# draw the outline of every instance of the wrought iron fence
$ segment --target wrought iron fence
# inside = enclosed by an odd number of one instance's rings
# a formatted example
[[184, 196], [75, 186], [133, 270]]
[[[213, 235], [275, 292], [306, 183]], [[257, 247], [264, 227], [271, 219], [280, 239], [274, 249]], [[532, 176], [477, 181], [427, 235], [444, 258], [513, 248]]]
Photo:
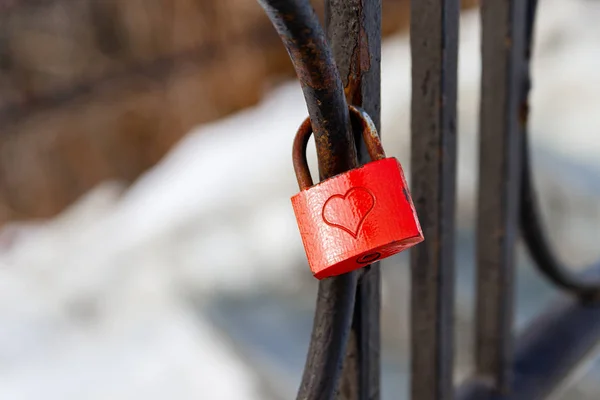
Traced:
[[[480, 114], [480, 158], [477, 235], [477, 294], [474, 375], [459, 387], [453, 385], [454, 230], [456, 186], [456, 125], [459, 0], [412, 0], [411, 7], [412, 101], [412, 169], [411, 190], [426, 240], [411, 251], [411, 335], [412, 339], [411, 396], [412, 400], [463, 399], [545, 399], [600, 339], [600, 307], [596, 301], [600, 292], [600, 264], [593, 265], [581, 275], [575, 275], [557, 259], [542, 227], [531, 171], [527, 133], [528, 100], [533, 34], [537, 0], [487, 0], [481, 2], [482, 68]], [[368, 155], [358, 133], [352, 136], [347, 103], [362, 106], [380, 128], [381, 0], [327, 0], [324, 31], [307, 0], [259, 0], [282, 38], [300, 79], [314, 130], [321, 180], [367, 162]], [[380, 399], [380, 270], [377, 262], [363, 270], [320, 281], [313, 331], [298, 399]], [[540, 271], [560, 289], [573, 295], [552, 305], [516, 338], [513, 333], [514, 264], [516, 239], [520, 234]]]

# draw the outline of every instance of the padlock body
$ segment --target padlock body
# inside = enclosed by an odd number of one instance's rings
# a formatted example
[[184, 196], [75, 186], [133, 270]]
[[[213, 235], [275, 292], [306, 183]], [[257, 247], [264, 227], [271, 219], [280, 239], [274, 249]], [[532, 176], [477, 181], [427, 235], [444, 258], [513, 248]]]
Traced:
[[291, 199], [309, 264], [314, 276], [319, 279], [339, 275], [362, 267], [395, 254], [423, 241], [423, 234], [408, 189], [400, 163], [394, 158], [384, 158], [323, 181], [318, 184], [300, 192]]

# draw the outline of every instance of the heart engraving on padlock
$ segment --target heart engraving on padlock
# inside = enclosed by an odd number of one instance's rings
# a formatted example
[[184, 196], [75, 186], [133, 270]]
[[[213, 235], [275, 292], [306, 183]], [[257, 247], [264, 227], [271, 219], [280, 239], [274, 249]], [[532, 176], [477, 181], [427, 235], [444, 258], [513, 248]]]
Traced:
[[344, 195], [338, 194], [329, 197], [323, 206], [322, 213], [323, 221], [328, 225], [342, 230], [346, 232], [356, 239], [366, 218], [375, 206], [375, 197], [369, 189], [362, 187], [353, 187], [347, 191]]

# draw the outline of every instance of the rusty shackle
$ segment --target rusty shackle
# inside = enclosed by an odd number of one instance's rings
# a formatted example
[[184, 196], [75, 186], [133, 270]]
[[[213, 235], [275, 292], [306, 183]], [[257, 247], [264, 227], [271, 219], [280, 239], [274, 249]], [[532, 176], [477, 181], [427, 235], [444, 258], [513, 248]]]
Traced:
[[[292, 155], [293, 159], [293, 165], [297, 180], [300, 190], [304, 190], [314, 185], [309, 169], [306, 154], [307, 147], [309, 139], [313, 131], [310, 118], [307, 117], [298, 130], [294, 139]], [[372, 161], [380, 160], [386, 158], [381, 142], [374, 123], [366, 111], [359, 107], [349, 105], [350, 117], [353, 127], [360, 127], [365, 144], [369, 155]]]

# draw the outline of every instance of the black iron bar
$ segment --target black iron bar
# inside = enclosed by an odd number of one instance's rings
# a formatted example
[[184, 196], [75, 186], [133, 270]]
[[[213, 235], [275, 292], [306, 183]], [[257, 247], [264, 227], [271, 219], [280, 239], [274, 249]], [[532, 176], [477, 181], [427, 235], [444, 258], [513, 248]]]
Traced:
[[290, 57], [302, 87], [312, 125], [317, 148], [317, 153], [321, 178], [327, 178], [358, 166], [356, 150], [350, 125], [349, 113], [340, 76], [319, 20], [308, 0], [259, 0], [280, 36]]
[[[496, 364], [489, 374], [482, 373], [459, 389], [457, 397], [461, 400], [540, 400], [545, 398], [557, 388], [584, 357], [588, 355], [600, 341], [600, 305], [582, 302], [579, 298], [563, 297], [543, 314], [530, 323], [529, 327], [518, 338], [513, 347], [508, 341], [510, 337], [510, 327], [503, 326], [495, 344], [496, 353], [491, 346], [488, 351], [483, 350]], [[547, 240], [541, 223], [531, 170], [527, 123], [529, 111], [528, 97], [531, 86], [531, 70], [530, 65], [533, 47], [533, 37], [537, 0], [528, 0], [525, 5], [525, 23], [524, 36], [512, 36], [510, 43], [520, 42], [524, 44], [522, 51], [523, 57], [520, 69], [514, 68], [520, 75], [512, 78], [521, 81], [519, 105], [519, 134], [523, 136], [522, 151], [520, 205], [520, 225], [524, 240], [538, 268], [552, 281], [559, 286], [581, 296], [584, 300], [597, 299], [600, 271], [600, 263], [581, 274], [574, 274], [557, 260]], [[505, 318], [512, 314], [512, 310], [505, 309], [494, 315], [501, 318], [501, 312], [506, 313]], [[506, 321], [496, 321], [497, 327]], [[507, 302], [510, 294], [504, 293]], [[518, 28], [517, 33], [523, 32]]]
[[[303, 90], [315, 137], [321, 180], [345, 171], [358, 165], [356, 150], [351, 130], [348, 109], [341, 80], [322, 28], [308, 0], [259, 0], [280, 35], [293, 63]], [[357, 273], [353, 272], [320, 281], [312, 335], [303, 376], [297, 399], [326, 400], [336, 397], [352, 321], [356, 293]]]
[[[380, 70], [381, 48], [381, 0], [326, 0], [325, 5], [325, 18], [326, 34], [341, 76], [348, 103], [362, 107], [372, 118], [380, 135]], [[380, 310], [381, 296], [380, 289], [381, 281], [379, 263], [375, 263], [363, 269], [358, 284], [351, 335], [348, 345], [345, 365], [338, 399], [351, 400], [376, 400], [380, 398]], [[360, 165], [370, 161], [359, 129], [354, 129]]]
[[513, 338], [514, 267], [515, 247], [518, 231], [518, 214], [521, 168], [521, 130], [520, 126], [521, 98], [521, 88], [524, 64], [524, 46], [526, 3], [520, 0], [487, 0], [481, 3], [482, 37], [482, 71], [480, 117], [480, 165], [477, 234], [477, 279], [476, 346], [475, 350], [476, 374], [491, 383], [499, 394], [509, 391], [513, 350]]
[[411, 398], [415, 400], [448, 400], [453, 398], [453, 382], [454, 236], [456, 177], [456, 124], [458, 35], [460, 4], [459, 0], [412, 0], [411, 6], [412, 98], [412, 122], [411, 190], [425, 238], [424, 242], [411, 250], [412, 289], [411, 298]]

